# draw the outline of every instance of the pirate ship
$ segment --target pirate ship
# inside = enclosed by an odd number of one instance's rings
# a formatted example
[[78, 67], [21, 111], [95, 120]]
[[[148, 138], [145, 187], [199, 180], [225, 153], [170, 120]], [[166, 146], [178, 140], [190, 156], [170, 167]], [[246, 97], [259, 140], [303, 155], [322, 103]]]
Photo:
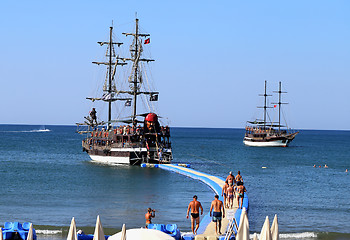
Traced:
[[[133, 37], [132, 42], [129, 49], [130, 57], [122, 57], [116, 54], [116, 46], [119, 47], [124, 43], [113, 42], [113, 27], [110, 27], [109, 36], [109, 41], [103, 42], [97, 42], [102, 46], [107, 46], [106, 57], [108, 61], [92, 63], [108, 67], [104, 86], [100, 97], [88, 97], [87, 99], [93, 102], [100, 101], [108, 105], [108, 114], [107, 121], [101, 121], [97, 116], [97, 112], [94, 107], [89, 116], [85, 117], [84, 123], [77, 123], [78, 127], [78, 133], [86, 135], [82, 142], [83, 151], [87, 152], [92, 160], [104, 164], [127, 164], [132, 165], [144, 163], [170, 163], [172, 159], [172, 152], [170, 138], [170, 127], [161, 125], [161, 117], [156, 114], [153, 104], [157, 101], [159, 92], [151, 90], [148, 77], [144, 71], [147, 64], [155, 60], [142, 57], [145, 45], [150, 43], [150, 34], [139, 33], [139, 19], [135, 20], [135, 32], [131, 33], [122, 33], [127, 37]], [[131, 62], [126, 79], [116, 79], [118, 69]], [[112, 104], [120, 106], [119, 108], [124, 110], [132, 108], [128, 113], [112, 113]], [[144, 112], [139, 113], [138, 109], [139, 101], [144, 103]], [[113, 114], [119, 116], [115, 119], [112, 118]]]
[[[286, 121], [285, 120], [285, 125], [281, 125], [281, 104], [288, 104], [282, 102], [281, 95], [283, 93], [287, 93], [282, 91], [281, 82], [279, 82], [279, 90], [274, 92], [278, 94], [278, 103], [271, 103], [275, 105], [272, 107], [267, 105], [267, 97], [272, 96], [267, 94], [267, 81], [265, 81], [265, 93], [259, 96], [264, 96], [264, 106], [259, 108], [263, 108], [264, 112], [263, 119], [257, 119], [253, 121], [248, 121], [245, 130], [245, 136], [243, 140], [244, 144], [248, 146], [265, 147], [286, 147], [293, 141], [295, 137], [299, 132], [296, 132], [288, 128]], [[270, 118], [267, 109], [272, 108], [276, 108], [278, 105], [278, 122], [273, 122]]]

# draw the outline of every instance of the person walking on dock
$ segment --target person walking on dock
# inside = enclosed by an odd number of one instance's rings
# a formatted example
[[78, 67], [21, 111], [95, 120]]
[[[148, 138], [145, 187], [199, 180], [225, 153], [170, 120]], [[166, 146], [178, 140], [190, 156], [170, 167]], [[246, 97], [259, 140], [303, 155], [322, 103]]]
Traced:
[[224, 202], [224, 206], [227, 207], [227, 190], [228, 186], [229, 186], [227, 181], [225, 181], [225, 182], [222, 189], [222, 195], [220, 196], [223, 196]]
[[233, 208], [233, 200], [235, 195], [234, 190], [234, 185], [233, 187], [232, 183], [230, 183], [226, 191], [227, 195], [227, 201], [226, 199], [227, 207], [229, 208]]
[[[189, 217], [189, 213], [191, 209], [191, 227], [193, 234], [197, 234], [197, 232], [199, 225], [200, 218], [199, 215], [199, 209], [201, 209], [201, 216], [203, 213], [203, 208], [200, 202], [198, 200], [197, 202], [197, 197], [195, 194], [193, 197], [193, 201], [190, 202], [187, 210], [187, 214], [186, 218], [188, 219]], [[194, 227], [194, 225], [196, 222], [196, 227]]]
[[[244, 185], [243, 186], [243, 182], [241, 182], [236, 188], [238, 194], [237, 198], [238, 208], [242, 209], [243, 202], [244, 196], [244, 192], [246, 192], [247, 191]], [[241, 204], [239, 204], [240, 202], [241, 199]]]
[[243, 179], [241, 175], [240, 176], [240, 171], [238, 171], [238, 172], [235, 179], [237, 184], [238, 185], [241, 181], [243, 184]]
[[146, 224], [145, 228], [148, 228], [148, 225], [151, 224], [151, 219], [155, 217], [155, 210], [150, 208], [148, 208], [146, 215], [145, 213]]
[[[216, 234], [221, 234], [221, 221], [225, 216], [225, 212], [224, 207], [222, 201], [219, 200], [219, 196], [217, 195], [215, 195], [215, 199], [212, 201], [210, 211], [210, 216], [213, 216], [212, 219], [212, 221], [216, 223], [215, 226], [216, 226], [215, 230]], [[212, 214], [212, 210], [214, 210], [213, 213], [213, 215]]]
[[232, 184], [233, 185], [236, 181], [235, 180], [235, 176], [231, 173], [233, 172], [229, 172], [229, 174], [226, 179], [226, 180], [230, 186], [231, 182]]

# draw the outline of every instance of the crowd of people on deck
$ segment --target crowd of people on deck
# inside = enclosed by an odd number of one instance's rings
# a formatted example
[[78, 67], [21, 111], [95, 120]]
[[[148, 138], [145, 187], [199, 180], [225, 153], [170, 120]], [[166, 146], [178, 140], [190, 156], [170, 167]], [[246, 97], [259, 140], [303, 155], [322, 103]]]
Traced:
[[[215, 233], [221, 235], [221, 224], [222, 218], [225, 218], [225, 209], [230, 209], [234, 208], [233, 202], [235, 197], [237, 198], [237, 202], [238, 208], [242, 209], [244, 194], [247, 190], [243, 184], [243, 179], [239, 170], [236, 177], [230, 172], [225, 181], [225, 183], [222, 189], [222, 195], [224, 198], [224, 203], [220, 200], [218, 195], [214, 195], [214, 199], [211, 203], [210, 212], [210, 217], [212, 217], [212, 221], [215, 222]], [[191, 229], [193, 234], [196, 235], [199, 227], [200, 215], [203, 215], [203, 208], [196, 195], [194, 195], [192, 200], [188, 205], [186, 218], [188, 219], [191, 214]], [[146, 223], [146, 229], [151, 222], [151, 219], [155, 217], [155, 210], [154, 211], [150, 207], [145, 215]]]
[[248, 127], [245, 127], [246, 132], [246, 136], [248, 134], [280, 134], [282, 133], [284, 134], [288, 131], [284, 130], [278, 131], [275, 129], [271, 127], [270, 128], [254, 127], [246, 126]]

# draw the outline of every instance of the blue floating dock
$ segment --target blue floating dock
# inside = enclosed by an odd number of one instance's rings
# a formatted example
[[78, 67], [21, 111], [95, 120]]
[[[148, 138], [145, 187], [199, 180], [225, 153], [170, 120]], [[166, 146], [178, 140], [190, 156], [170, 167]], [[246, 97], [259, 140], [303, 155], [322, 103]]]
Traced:
[[[170, 171], [178, 173], [194, 179], [199, 180], [208, 185], [215, 193], [215, 194], [219, 195], [219, 199], [223, 201], [223, 199], [221, 196], [222, 188], [225, 182], [225, 179], [198, 171], [192, 169], [185, 165], [185, 167], [180, 166], [177, 164], [154, 164], [159, 168]], [[204, 217], [203, 217], [197, 232], [197, 236], [205, 233], [208, 227], [211, 222], [211, 218], [208, 212]], [[239, 224], [240, 216], [243, 209], [237, 209], [234, 215], [238, 225]], [[249, 203], [247, 194], [244, 194], [243, 205], [248, 211]], [[183, 236], [183, 240], [190, 240], [194, 239], [194, 234]], [[220, 239], [224, 239], [224, 235], [217, 238]], [[147, 167], [146, 165], [142, 167]]]

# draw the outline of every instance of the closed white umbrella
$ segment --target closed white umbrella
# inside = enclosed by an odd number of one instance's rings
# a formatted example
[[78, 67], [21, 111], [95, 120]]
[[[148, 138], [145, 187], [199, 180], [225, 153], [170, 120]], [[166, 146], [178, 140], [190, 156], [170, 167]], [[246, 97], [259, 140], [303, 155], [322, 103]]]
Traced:
[[123, 224], [121, 234], [121, 240], [126, 240], [126, 229], [125, 224]]
[[[141, 228], [139, 229], [130, 229], [126, 230], [126, 239], [129, 240], [174, 240], [174, 238], [167, 234], [158, 230], [152, 229], [145, 229]], [[118, 233], [113, 235], [108, 238], [108, 240], [120, 240], [122, 235], [122, 231]]]
[[271, 226], [271, 230], [272, 240], [279, 240], [279, 231], [278, 222], [277, 215], [276, 213], [273, 221], [273, 222]]
[[27, 239], [25, 240], [33, 240], [33, 225], [34, 224], [30, 223], [29, 231], [28, 232]]
[[0, 240], [3, 240], [3, 234], [1, 226], [0, 229]]
[[77, 237], [76, 227], [75, 218], [73, 217], [71, 221], [71, 223], [68, 234], [67, 239], [68, 240], [78, 240]]
[[105, 240], [105, 236], [104, 233], [100, 219], [99, 215], [98, 214], [97, 218], [94, 234], [93, 240]]
[[236, 237], [236, 240], [249, 240], [249, 223], [246, 210], [247, 209], [243, 208], [241, 213], [239, 226]]
[[270, 226], [269, 220], [268, 216], [267, 216], [261, 231], [260, 236], [260, 240], [272, 240]]

